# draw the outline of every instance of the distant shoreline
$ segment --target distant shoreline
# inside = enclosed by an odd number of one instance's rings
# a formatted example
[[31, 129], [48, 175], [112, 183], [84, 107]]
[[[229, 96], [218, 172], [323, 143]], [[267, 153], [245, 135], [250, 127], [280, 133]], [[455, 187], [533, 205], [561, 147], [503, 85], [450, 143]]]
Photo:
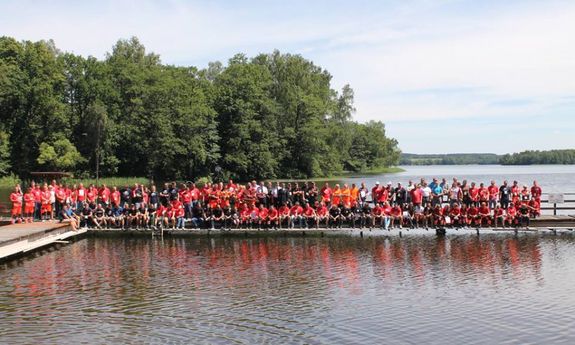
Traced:
[[523, 165], [566, 165], [575, 164], [575, 149], [564, 149], [562, 150], [534, 151], [524, 151], [517, 153], [500, 155], [492, 153], [463, 153], [441, 154], [421, 154], [401, 153], [399, 166], [445, 165], [502, 165], [506, 166]]

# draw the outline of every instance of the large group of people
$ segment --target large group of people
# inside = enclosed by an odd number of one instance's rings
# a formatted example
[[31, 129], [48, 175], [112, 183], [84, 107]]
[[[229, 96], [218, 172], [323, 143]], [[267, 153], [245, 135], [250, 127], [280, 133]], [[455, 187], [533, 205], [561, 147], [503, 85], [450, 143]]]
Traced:
[[233, 181], [206, 184], [199, 186], [191, 182], [181, 184], [167, 183], [159, 191], [154, 184], [148, 187], [141, 184], [121, 187], [72, 185], [68, 186], [54, 181], [40, 185], [33, 182], [24, 192], [18, 184], [10, 195], [13, 222], [26, 222], [56, 220], [71, 222], [73, 227], [136, 229], [163, 228], [179, 229], [190, 228], [246, 228], [269, 229], [294, 228], [389, 228], [396, 227], [508, 227], [529, 226], [529, 219], [539, 216], [542, 191], [535, 180], [530, 188], [515, 181], [510, 185], [506, 180], [499, 186], [493, 180], [489, 184], [461, 181], [455, 178], [450, 182], [434, 178], [430, 183], [423, 179], [416, 183], [409, 181], [405, 186], [400, 183], [383, 185], [378, 182], [368, 188], [365, 183], [347, 185], [325, 183], [319, 188], [314, 182], [296, 183], [251, 182], [239, 185]]

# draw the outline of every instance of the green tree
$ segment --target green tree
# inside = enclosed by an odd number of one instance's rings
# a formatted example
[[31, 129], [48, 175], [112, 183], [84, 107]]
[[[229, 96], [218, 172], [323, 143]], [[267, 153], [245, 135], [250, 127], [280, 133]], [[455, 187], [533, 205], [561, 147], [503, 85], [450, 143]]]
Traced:
[[37, 163], [50, 169], [56, 169], [61, 170], [72, 169], [77, 165], [83, 163], [85, 160], [80, 154], [72, 143], [67, 138], [60, 137], [50, 143], [46, 142], [41, 143], [39, 149], [39, 155], [37, 159]]

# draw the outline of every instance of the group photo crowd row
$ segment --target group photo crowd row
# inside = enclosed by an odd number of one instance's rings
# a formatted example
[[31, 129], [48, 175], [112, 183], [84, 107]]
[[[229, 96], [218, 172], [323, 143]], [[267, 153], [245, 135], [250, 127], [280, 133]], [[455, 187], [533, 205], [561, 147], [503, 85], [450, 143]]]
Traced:
[[376, 228], [389, 229], [395, 227], [508, 227], [529, 226], [529, 220], [539, 216], [542, 191], [536, 180], [530, 188], [515, 181], [511, 185], [506, 180], [499, 186], [493, 180], [489, 184], [461, 181], [455, 178], [449, 183], [445, 178], [440, 181], [434, 177], [430, 183], [423, 179], [416, 183], [409, 181], [407, 185], [375, 182], [374, 186], [339, 184], [332, 186], [327, 182], [320, 188], [313, 182], [297, 183], [267, 182], [239, 184], [230, 179], [227, 183], [206, 183], [200, 187], [193, 183], [165, 183], [160, 191], [153, 185], [135, 184], [131, 187], [85, 186], [81, 184], [69, 186], [54, 181], [40, 185], [32, 181], [25, 191], [17, 184], [10, 195], [12, 222], [55, 221], [69, 221], [75, 227], [134, 229], [235, 228], [267, 229], [296, 228]]

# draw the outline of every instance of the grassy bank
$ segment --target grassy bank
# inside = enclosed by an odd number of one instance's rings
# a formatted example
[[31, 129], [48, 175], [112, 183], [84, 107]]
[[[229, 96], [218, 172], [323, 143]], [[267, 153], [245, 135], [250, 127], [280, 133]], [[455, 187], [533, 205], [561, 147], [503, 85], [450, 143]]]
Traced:
[[[99, 179], [99, 185], [105, 184], [108, 186], [118, 186], [118, 187], [127, 185], [132, 186], [136, 183], [148, 185], [149, 183], [149, 179], [142, 177], [107, 177]], [[96, 184], [96, 178], [64, 178], [61, 182], [70, 185], [82, 183], [85, 187], [91, 184]]]
[[9, 176], [0, 177], [0, 187], [4, 187], [4, 188], [8, 187], [12, 188], [13, 187], [17, 184], [21, 183], [21, 181], [17, 176], [13, 175], [7, 175]]
[[[318, 177], [306, 179], [291, 179], [287, 178], [283, 179], [273, 179], [271, 180], [265, 179], [265, 181], [292, 181], [296, 182], [309, 181], [323, 182], [330, 181], [338, 181], [349, 178], [373, 175], [388, 174], [403, 172], [404, 169], [397, 167], [388, 167], [386, 168], [379, 168], [371, 169], [359, 172], [349, 172], [345, 171], [338, 174], [324, 177]], [[108, 186], [115, 186], [119, 187], [129, 185], [127, 186], [132, 186], [136, 183], [147, 185], [150, 183], [149, 179], [144, 177], [105, 177], [99, 179], [99, 185], [105, 184]], [[63, 178], [61, 182], [70, 186], [81, 183], [85, 186], [92, 184], [96, 184], [96, 178]], [[6, 188], [22, 182], [17, 176], [11, 175], [0, 178], [0, 187]], [[206, 178], [202, 178], [197, 181], [201, 185], [205, 182]], [[155, 184], [160, 184], [157, 180]], [[41, 183], [42, 181], [36, 181]]]

